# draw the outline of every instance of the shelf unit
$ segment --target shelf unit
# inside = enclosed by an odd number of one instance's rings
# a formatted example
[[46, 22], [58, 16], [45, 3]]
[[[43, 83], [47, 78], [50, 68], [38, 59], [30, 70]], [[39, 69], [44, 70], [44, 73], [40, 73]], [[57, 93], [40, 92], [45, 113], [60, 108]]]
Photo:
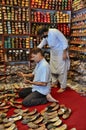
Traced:
[[[44, 1], [40, 0], [39, 1], [35, 0], [31, 0], [30, 7], [31, 5], [31, 11], [30, 9], [31, 14], [30, 21], [30, 25], [31, 29], [30, 32], [31, 38], [30, 36], [30, 41], [32, 48], [36, 46], [40, 43], [41, 39], [38, 37], [37, 36], [37, 32], [39, 27], [44, 25], [49, 27], [50, 28], [55, 28], [59, 29], [69, 40], [70, 32], [71, 12], [71, 8], [72, 0], [66, 0], [68, 1], [62, 0], [63, 1], [57, 0], [59, 1], [54, 0], [56, 1], [50, 0], [52, 1], [48, 0]], [[45, 55], [46, 59], [49, 61], [50, 54], [49, 53], [49, 47], [47, 46], [44, 47]]]
[[[86, 84], [86, 10], [84, 0], [82, 6], [83, 7], [77, 5], [79, 4], [81, 4], [79, 3], [83, 1], [78, 0], [77, 2], [74, 0], [73, 3], [72, 21], [70, 22], [72, 22], [71, 25], [71, 33], [70, 48], [70, 53], [71, 63], [71, 67], [70, 71], [69, 76], [72, 80], [73, 81], [81, 85], [81, 86], [85, 86]], [[78, 8], [77, 10], [77, 6], [78, 6]]]
[[[29, 67], [31, 70], [34, 66], [34, 64], [30, 62], [29, 58], [30, 50], [39, 44], [41, 40], [37, 35], [37, 31], [39, 26], [48, 25], [46, 26], [58, 28], [61, 32], [62, 31], [67, 38], [70, 36], [70, 28], [71, 10], [71, 6], [72, 0], [57, 0], [45, 0], [47, 1], [37, 0], [1, 0], [0, 3], [0, 41], [2, 42], [2, 46], [3, 46], [0, 52], [2, 52], [3, 58], [4, 59], [2, 64], [4, 65], [4, 71], [3, 71], [6, 78], [7, 79], [11, 76], [15, 75], [16, 69], [19, 70], [23, 64], [25, 68], [26, 63]], [[45, 53], [45, 57], [49, 62], [49, 47], [47, 46], [44, 47]], [[11, 72], [11, 68], [15, 69]]]
[[[29, 60], [30, 47], [29, 42], [29, 31], [30, 33], [29, 26], [29, 12], [30, 14], [29, 1], [27, 0], [1, 0], [0, 3], [0, 39], [1, 43], [0, 46], [3, 46], [1, 47], [0, 47], [1, 69], [3, 64], [4, 68], [3, 66], [3, 74], [6, 78], [7, 79], [9, 77], [8, 72], [9, 71], [8, 68], [15, 66], [17, 68], [16, 66], [18, 66], [19, 69], [22, 63], [25, 67], [25, 64], [29, 64], [28, 60]], [[16, 69], [14, 69], [14, 72], [12, 74], [13, 76], [15, 73], [15, 72]], [[2, 59], [1, 55], [4, 55], [3, 56], [3, 61], [2, 63]], [[11, 72], [10, 71], [10, 76], [11, 74]], [[3, 82], [5, 82], [4, 80]], [[1, 53], [2, 51], [2, 54]]]

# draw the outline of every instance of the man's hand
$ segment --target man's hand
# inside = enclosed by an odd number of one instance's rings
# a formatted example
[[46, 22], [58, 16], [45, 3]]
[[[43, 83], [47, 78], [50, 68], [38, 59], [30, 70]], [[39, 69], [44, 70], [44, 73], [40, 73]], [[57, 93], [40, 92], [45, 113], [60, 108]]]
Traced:
[[17, 75], [23, 77], [24, 77], [24, 76], [23, 72], [18, 72]]
[[67, 50], [64, 50], [63, 53], [63, 60], [66, 60], [68, 58], [67, 55]]
[[25, 78], [24, 79], [24, 83], [25, 83], [28, 84], [26, 83], [32, 84], [32, 81], [28, 80]]

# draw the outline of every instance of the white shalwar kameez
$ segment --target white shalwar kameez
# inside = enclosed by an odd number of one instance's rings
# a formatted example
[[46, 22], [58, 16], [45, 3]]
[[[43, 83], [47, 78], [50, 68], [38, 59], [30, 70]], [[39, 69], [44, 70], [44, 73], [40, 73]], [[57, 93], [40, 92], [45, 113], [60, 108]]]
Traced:
[[[70, 64], [69, 55], [68, 58], [65, 60], [63, 60], [63, 51], [68, 48], [68, 41], [60, 31], [56, 29], [49, 29], [48, 33], [48, 37], [47, 38], [43, 38], [43, 39], [39, 45], [37, 46], [40, 48], [41, 48], [45, 45], [48, 44], [50, 48], [50, 65], [52, 76], [52, 81], [54, 84], [57, 80], [58, 78], [59, 83], [60, 81], [61, 87], [62, 88], [66, 88], [67, 76], [67, 72], [70, 66]], [[54, 75], [58, 75], [58, 77], [56, 76]]]

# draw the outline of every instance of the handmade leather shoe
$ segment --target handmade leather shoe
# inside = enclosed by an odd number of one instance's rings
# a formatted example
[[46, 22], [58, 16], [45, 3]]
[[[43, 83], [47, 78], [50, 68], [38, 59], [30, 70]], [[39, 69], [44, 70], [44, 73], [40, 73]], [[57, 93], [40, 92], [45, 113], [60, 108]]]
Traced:
[[71, 113], [72, 112], [70, 108], [68, 108], [66, 112], [63, 114], [62, 118], [65, 119], [69, 118], [69, 117]]
[[10, 127], [14, 122], [13, 121], [9, 121], [9, 122], [3, 124], [5, 128]]
[[35, 109], [31, 111], [28, 113], [28, 116], [33, 115], [36, 113], [37, 113], [37, 109]]
[[1, 113], [0, 116], [1, 118], [5, 118], [7, 115], [7, 113]]
[[7, 130], [13, 130], [17, 127], [16, 126], [14, 123], [9, 127], [4, 129]]
[[54, 129], [55, 130], [67, 130], [67, 124], [64, 124]]
[[49, 120], [58, 116], [58, 113], [57, 113], [50, 115], [45, 115], [47, 114], [43, 115], [44, 118]]
[[52, 108], [52, 111], [58, 110], [58, 109], [60, 106], [58, 103], [56, 106]]
[[18, 112], [26, 113], [30, 111], [27, 109], [22, 110], [24, 109], [15, 109], [14, 112], [16, 113], [20, 113]]
[[43, 117], [41, 116], [37, 118], [33, 123], [38, 124], [42, 122], [43, 121]]
[[43, 123], [42, 125], [35, 129], [36, 130], [47, 130], [45, 125]]
[[56, 106], [58, 104], [55, 102], [53, 103], [47, 107], [51, 107], [51, 108]]
[[30, 121], [27, 125], [29, 126], [27, 127], [34, 128], [32, 129], [38, 128], [39, 125], [35, 124], [31, 122]]
[[14, 121], [15, 122], [22, 119], [22, 116], [20, 115], [16, 117], [11, 117], [10, 116], [9, 121]]
[[55, 122], [59, 120], [59, 119], [58, 115], [57, 117], [50, 119], [49, 122]]
[[53, 122], [53, 126], [57, 126], [56, 127], [62, 124], [62, 120], [61, 119], [57, 120], [54, 124]]

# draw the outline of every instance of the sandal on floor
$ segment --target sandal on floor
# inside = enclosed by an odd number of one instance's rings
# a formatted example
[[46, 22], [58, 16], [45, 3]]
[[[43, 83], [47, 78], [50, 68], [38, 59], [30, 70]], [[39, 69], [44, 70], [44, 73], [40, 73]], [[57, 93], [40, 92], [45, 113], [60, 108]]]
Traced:
[[59, 120], [59, 119], [58, 115], [57, 117], [50, 119], [49, 122], [55, 122]]
[[9, 122], [3, 124], [5, 128], [7, 128], [11, 126], [14, 122], [13, 121], [9, 121]]
[[61, 119], [57, 120], [54, 124], [53, 122], [53, 126], [57, 126], [56, 127], [62, 124], [62, 120]]
[[30, 111], [27, 109], [22, 110], [24, 109], [15, 109], [14, 112], [16, 113], [20, 113], [18, 112], [26, 113]]
[[13, 130], [17, 127], [16, 126], [14, 123], [9, 127], [4, 129], [7, 130]]
[[58, 115], [62, 115], [67, 111], [67, 107], [64, 106], [66, 105], [60, 105], [60, 109], [58, 111]]
[[31, 122], [30, 122], [26, 125], [29, 125], [27, 126], [34, 129], [39, 127], [40, 126]]
[[33, 115], [37, 113], [37, 109], [35, 109], [31, 111], [28, 113], [28, 116]]
[[69, 118], [69, 117], [71, 113], [71, 109], [69, 107], [66, 112], [63, 114], [62, 118], [65, 119]]
[[62, 125], [54, 129], [55, 130], [67, 130], [67, 125], [65, 124]]
[[42, 117], [44, 116], [40, 116], [32, 123], [38, 124], [42, 122], [44, 118]]
[[14, 121], [15, 122], [22, 119], [22, 116], [20, 115], [16, 117], [11, 117], [10, 116], [9, 121]]

